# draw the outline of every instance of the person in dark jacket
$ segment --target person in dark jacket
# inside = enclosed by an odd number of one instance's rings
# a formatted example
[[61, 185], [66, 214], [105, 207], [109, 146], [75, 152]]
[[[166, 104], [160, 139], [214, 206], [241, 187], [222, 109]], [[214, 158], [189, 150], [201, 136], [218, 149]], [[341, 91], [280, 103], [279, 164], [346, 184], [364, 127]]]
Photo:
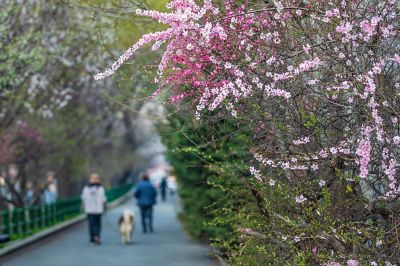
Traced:
[[136, 185], [134, 195], [137, 200], [137, 203], [140, 209], [142, 222], [143, 233], [147, 233], [147, 228], [153, 233], [153, 206], [156, 202], [157, 192], [155, 188], [150, 182], [148, 175], [144, 175], [141, 181]]
[[166, 177], [163, 177], [160, 183], [161, 197], [163, 202], [167, 201], [166, 200], [166, 195], [167, 185], [167, 181]]

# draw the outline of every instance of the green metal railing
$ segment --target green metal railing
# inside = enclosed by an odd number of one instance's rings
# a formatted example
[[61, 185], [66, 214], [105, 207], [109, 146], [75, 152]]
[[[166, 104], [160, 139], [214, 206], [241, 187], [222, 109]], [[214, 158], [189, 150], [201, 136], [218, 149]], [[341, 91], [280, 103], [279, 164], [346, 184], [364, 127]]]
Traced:
[[[79, 196], [58, 200], [52, 204], [45, 205], [45, 204], [27, 207], [28, 208], [17, 208], [0, 211], [0, 233], [9, 235], [13, 239], [24, 238], [52, 225], [75, 217], [82, 213], [81, 200]], [[106, 190], [107, 202], [111, 202], [126, 194], [134, 186], [131, 184], [127, 184]]]
[[124, 185], [112, 188], [106, 191], [106, 195], [108, 203], [109, 202], [111, 202], [119, 198], [124, 195], [133, 188], [133, 184], [128, 184]]

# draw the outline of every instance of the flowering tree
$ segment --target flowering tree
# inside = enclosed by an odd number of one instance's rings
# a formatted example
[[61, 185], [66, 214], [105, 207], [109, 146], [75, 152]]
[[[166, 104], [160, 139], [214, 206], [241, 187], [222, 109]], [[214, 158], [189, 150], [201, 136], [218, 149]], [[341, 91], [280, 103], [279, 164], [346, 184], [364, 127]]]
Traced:
[[[112, 124], [117, 124], [115, 106], [98, 91], [99, 84], [95, 84], [88, 76], [99, 69], [91, 53], [97, 53], [108, 62], [110, 56], [97, 45], [97, 36], [91, 34], [96, 28], [83, 10], [72, 9], [65, 4], [39, 0], [20, 1], [2, 0], [0, 5], [0, 175], [6, 184], [0, 184], [0, 209], [8, 204], [19, 206], [40, 202], [42, 190], [44, 189], [46, 174], [51, 170], [58, 178], [61, 196], [78, 193], [70, 189], [76, 182], [75, 190], [80, 190], [81, 180], [77, 179], [86, 169], [85, 160], [93, 153], [97, 159], [100, 151], [89, 151], [88, 147], [92, 147], [106, 141], [109, 146], [116, 147], [110, 144], [110, 134], [114, 133]], [[24, 197], [32, 192], [32, 200], [26, 201]], [[112, 82], [107, 81], [102, 84], [111, 88]]]
[[0, 194], [0, 200], [16, 206], [24, 206], [27, 202], [26, 194], [29, 188], [33, 189], [32, 199], [28, 200], [36, 203], [40, 198], [41, 187], [37, 186], [40, 181], [40, 176], [45, 174], [44, 163], [45, 157], [48, 153], [45, 141], [42, 134], [24, 122], [20, 122], [14, 127], [6, 132], [1, 138], [2, 144], [1, 150], [3, 155], [0, 161], [0, 170], [8, 189], [8, 194]]
[[[399, 7], [397, 1], [351, 0], [333, 1], [262, 1], [237, 3], [225, 0], [224, 10], [220, 10], [207, 0], [201, 6], [190, 0], [175, 0], [168, 4], [170, 14], [156, 11], [136, 10], [138, 15], [151, 17], [171, 27], [163, 31], [145, 35], [122, 55], [110, 68], [94, 77], [99, 80], [111, 75], [143, 45], [153, 43], [153, 50], [166, 46], [158, 68], [156, 81], [162, 89], [169, 89], [172, 103], [187, 98], [195, 105], [197, 118], [213, 115], [229, 117], [244, 127], [250, 127], [253, 135], [248, 150], [255, 160], [249, 163], [249, 171], [255, 178], [253, 185], [264, 197], [257, 197], [266, 212], [270, 227], [261, 227], [262, 234], [253, 228], [241, 229], [243, 233], [264, 239], [283, 239], [279, 243], [268, 247], [276, 253], [289, 254], [288, 259], [300, 250], [307, 260], [332, 264], [339, 260], [353, 266], [359, 263], [377, 265], [378, 261], [399, 261], [398, 216], [397, 212], [400, 189], [400, 78]], [[279, 194], [279, 202], [273, 199]], [[297, 252], [288, 252], [288, 248]]]
[[[43, 19], [48, 19], [52, 16], [57, 15], [58, 10], [50, 5], [46, 5], [38, 9], [34, 12], [29, 12], [42, 2], [38, 1], [30, 1], [26, 3], [17, 3], [14, 1], [3, 1], [0, 5], [1, 9], [0, 16], [0, 21], [1, 47], [0, 45], [2, 68], [1, 66], [2, 75], [0, 79], [0, 90], [1, 94], [0, 111], [1, 122], [0, 127], [4, 128], [13, 124], [19, 115], [36, 113], [41, 116], [49, 118], [53, 115], [53, 111], [63, 108], [71, 98], [72, 88], [65, 87], [58, 84], [53, 84], [49, 73], [53, 74], [52, 78], [58, 74], [54, 67], [49, 67], [55, 60], [61, 66], [71, 66], [65, 59], [66, 52], [57, 49], [56, 44], [57, 40], [65, 37], [65, 32], [59, 31], [57, 35], [51, 34], [58, 27], [56, 23], [49, 25], [42, 23], [38, 23]], [[48, 86], [52, 86], [53, 90], [47, 90]]]
[[[140, 164], [136, 151], [139, 142], [136, 128], [138, 112], [134, 113], [131, 109], [140, 110], [141, 102], [136, 99], [128, 100], [123, 95], [129, 91], [131, 98], [134, 93], [137, 99], [142, 88], [147, 86], [148, 82], [140, 72], [134, 78], [136, 83], [107, 80], [100, 84], [89, 77], [100, 70], [100, 65], [110, 63], [114, 53], [118, 53], [115, 45], [124, 42], [119, 33], [112, 30], [118, 26], [118, 31], [134, 33], [140, 29], [140, 21], [136, 24], [120, 22], [129, 16], [129, 11], [118, 17], [113, 10], [121, 4], [126, 8], [135, 4], [125, 1], [83, 1], [79, 0], [59, 1], [33, 0], [25, 1], [1, 0], [0, 7], [0, 178], [6, 182], [0, 182], [0, 209], [9, 205], [20, 206], [39, 203], [46, 184], [46, 176], [50, 171], [57, 180], [59, 196], [63, 197], [78, 194], [87, 172], [95, 170], [103, 174], [105, 185], [121, 181], [121, 172], [132, 169], [133, 164]], [[29, 137], [32, 132], [41, 137], [41, 142]], [[98, 35], [105, 46], [113, 45], [110, 49], [99, 46]], [[155, 6], [161, 5], [164, 1], [158, 1]], [[116, 154], [110, 159], [109, 154]]]
[[[12, 1], [1, 1], [0, 6], [0, 60], [1, 64], [0, 69], [1, 74], [0, 81], [0, 131], [1, 147], [0, 172], [5, 181], [7, 188], [7, 193], [0, 193], [0, 203], [6, 202], [16, 206], [23, 206], [26, 202], [24, 197], [28, 188], [28, 182], [33, 186], [35, 203], [40, 199], [40, 193], [39, 176], [44, 175], [46, 171], [43, 165], [48, 150], [44, 145], [43, 134], [27, 123], [30, 115], [49, 119], [53, 116], [53, 112], [66, 106], [71, 98], [72, 89], [58, 84], [52, 84], [51, 75], [57, 76], [57, 68], [50, 67], [51, 59], [45, 55], [61, 54], [54, 46], [58, 36], [49, 36], [56, 24], [45, 25], [39, 21], [53, 17], [57, 11], [54, 7], [49, 5], [35, 9], [40, 3], [39, 1], [29, 1], [25, 3]], [[54, 90], [47, 90], [50, 85]]]

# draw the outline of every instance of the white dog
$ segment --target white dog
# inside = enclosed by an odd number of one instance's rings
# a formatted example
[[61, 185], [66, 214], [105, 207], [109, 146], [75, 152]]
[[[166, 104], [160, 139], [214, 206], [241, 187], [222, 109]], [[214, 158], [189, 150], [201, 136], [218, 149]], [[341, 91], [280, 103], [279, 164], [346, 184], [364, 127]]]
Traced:
[[120, 234], [121, 236], [121, 241], [124, 245], [125, 244], [131, 243], [132, 239], [132, 235], [134, 227], [135, 222], [135, 218], [134, 214], [131, 210], [125, 209], [120, 217], [118, 222]]

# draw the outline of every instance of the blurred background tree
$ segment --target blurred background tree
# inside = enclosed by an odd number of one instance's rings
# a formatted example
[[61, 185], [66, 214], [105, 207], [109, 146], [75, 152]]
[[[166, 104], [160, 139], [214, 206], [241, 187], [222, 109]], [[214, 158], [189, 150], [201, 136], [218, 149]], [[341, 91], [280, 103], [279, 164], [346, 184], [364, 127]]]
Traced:
[[[41, 0], [13, 1], [5, 0], [0, 3], [0, 136], [1, 141], [0, 170], [2, 189], [0, 195], [1, 205], [9, 204], [19, 206], [39, 203], [49, 182], [57, 183], [59, 197], [75, 195], [79, 192], [89, 173], [93, 171], [99, 172], [107, 186], [117, 183], [125, 182], [133, 177], [134, 168], [143, 168], [144, 159], [134, 151], [139, 147], [140, 132], [135, 129], [141, 126], [141, 109], [147, 101], [147, 97], [154, 88], [147, 77], [154, 69], [150, 62], [158, 56], [144, 53], [131, 64], [126, 66], [115, 78], [102, 83], [94, 82], [92, 76], [103, 66], [110, 62], [127, 47], [127, 43], [144, 33], [155, 29], [157, 25], [147, 20], [138, 20], [130, 11], [138, 4], [122, 1], [70, 1], [52, 2]], [[153, 1], [140, 4], [154, 8], [166, 3], [162, 1]]]

